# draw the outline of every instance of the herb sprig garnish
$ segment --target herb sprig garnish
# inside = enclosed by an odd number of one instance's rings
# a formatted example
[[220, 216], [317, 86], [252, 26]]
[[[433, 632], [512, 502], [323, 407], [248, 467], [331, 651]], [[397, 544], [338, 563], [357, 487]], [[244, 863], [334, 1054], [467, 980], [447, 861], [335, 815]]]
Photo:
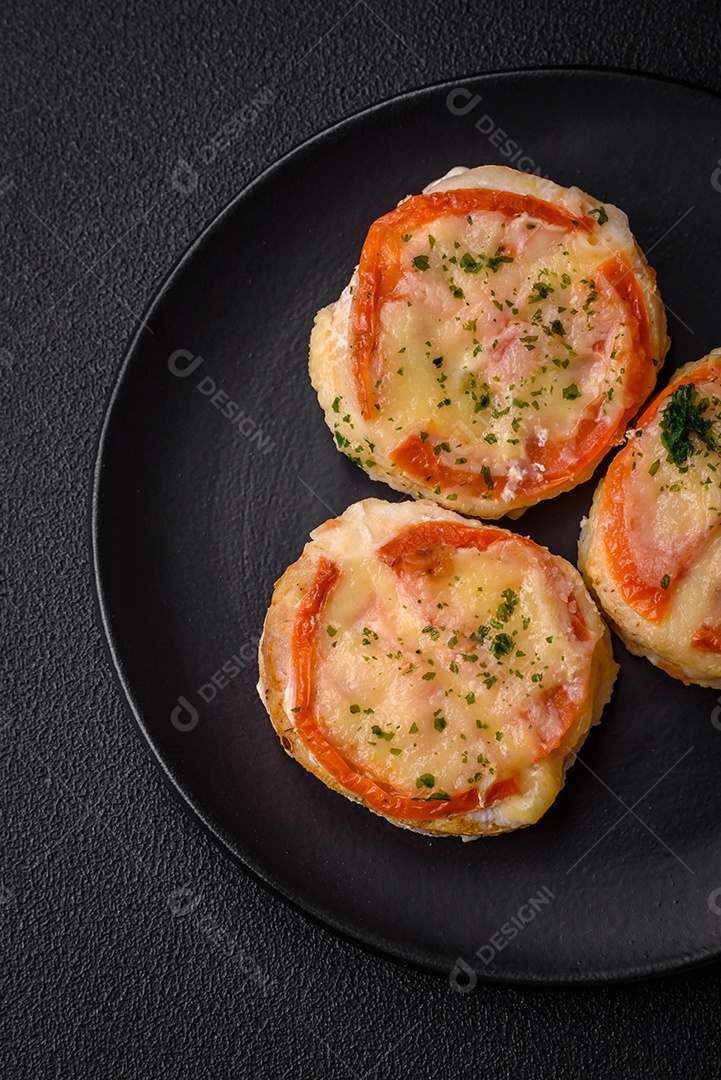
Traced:
[[696, 451], [690, 436], [694, 432], [709, 450], [716, 450], [716, 441], [711, 428], [711, 421], [702, 416], [709, 403], [707, 399], [698, 402], [698, 391], [693, 383], [687, 383], [680, 386], [675, 390], [663, 412], [660, 424], [662, 442], [668, 453], [667, 461], [675, 463], [683, 473], [689, 468], [685, 463]]

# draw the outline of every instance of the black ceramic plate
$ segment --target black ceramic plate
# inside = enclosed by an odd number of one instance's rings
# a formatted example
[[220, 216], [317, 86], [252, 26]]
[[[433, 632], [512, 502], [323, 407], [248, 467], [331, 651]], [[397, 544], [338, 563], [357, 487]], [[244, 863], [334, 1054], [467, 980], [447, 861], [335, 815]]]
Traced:
[[[160, 290], [130, 348], [112, 399], [101, 439], [93, 498], [93, 549], [100, 610], [114, 665], [133, 715], [167, 778], [224, 849], [287, 899], [357, 942], [448, 976], [458, 985], [478, 977], [544, 983], [594, 982], [659, 973], [721, 955], [721, 710], [715, 692], [685, 687], [614, 643], [622, 669], [614, 697], [552, 809], [532, 829], [468, 844], [403, 832], [330, 791], [284, 754], [255, 691], [257, 639], [276, 578], [299, 555], [312, 527], [364, 496], [399, 498], [336, 452], [307, 376], [307, 342], [315, 310], [336, 298], [350, 276], [370, 221], [456, 164], [511, 163], [622, 206], [659, 277], [674, 344], [663, 376], [721, 343], [721, 99], [684, 86], [620, 73], [555, 70], [487, 76], [406, 95], [355, 117], [297, 149], [243, 192], [193, 246]], [[574, 562], [580, 519], [590, 504], [594, 482], [529, 511], [514, 527]]]

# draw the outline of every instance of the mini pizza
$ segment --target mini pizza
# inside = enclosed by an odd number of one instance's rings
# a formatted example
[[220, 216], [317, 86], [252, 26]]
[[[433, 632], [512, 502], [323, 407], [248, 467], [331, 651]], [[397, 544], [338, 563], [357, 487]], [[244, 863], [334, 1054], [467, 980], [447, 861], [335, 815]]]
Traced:
[[584, 519], [579, 546], [579, 564], [589, 585], [627, 647], [683, 681], [721, 689], [721, 348], [701, 360], [681, 368], [667, 388], [651, 403], [599, 484], [588, 519]]
[[497, 165], [467, 170], [456, 169], [372, 224], [356, 270], [338, 301], [318, 312], [310, 342], [310, 376], [338, 448], [372, 476], [395, 488], [475, 516], [493, 519], [549, 498], [586, 480], [651, 392], [668, 347], [664, 310], [654, 278], [621, 210], [599, 203], [581, 191]]
[[574, 567], [530, 540], [494, 526], [469, 521], [430, 503], [389, 503], [373, 499], [351, 505], [342, 516], [317, 527], [299, 560], [277, 582], [260, 646], [260, 694], [285, 750], [329, 787], [400, 826], [429, 834], [475, 836], [508, 831], [534, 823], [549, 807], [563, 785], [565, 770], [609, 699], [616, 672], [608, 632]]

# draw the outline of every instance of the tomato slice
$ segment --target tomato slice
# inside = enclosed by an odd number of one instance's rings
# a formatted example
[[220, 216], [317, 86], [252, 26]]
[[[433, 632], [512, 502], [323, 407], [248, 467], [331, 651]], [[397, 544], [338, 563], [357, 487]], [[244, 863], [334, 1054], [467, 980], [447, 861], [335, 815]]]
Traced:
[[633, 316], [631, 327], [635, 347], [630, 350], [631, 370], [627, 370], [627, 389], [637, 401], [643, 401], [655, 382], [655, 372], [641, 361], [652, 358], [651, 328], [642, 289], [636, 276], [627, 262], [618, 254], [614, 254], [597, 269], [595, 276], [616, 292], [625, 303]]
[[486, 807], [520, 792], [520, 785], [516, 776], [512, 776], [495, 781], [487, 790], [483, 805]]
[[449, 466], [434, 454], [428, 438], [422, 439], [420, 435], [412, 434], [391, 453], [391, 459], [409, 476], [421, 482], [435, 484], [443, 489], [462, 488], [471, 496], [482, 496], [492, 490], [499, 494], [505, 486], [505, 478], [492, 477], [490, 469], [486, 475], [458, 467]]
[[578, 428], [571, 438], [549, 440], [542, 446], [529, 444], [529, 460], [543, 466], [542, 477], [532, 476], [520, 485], [520, 491], [529, 494], [568, 482], [580, 473], [609, 447], [621, 439], [628, 422], [651, 391], [655, 381], [655, 370], [647, 361], [652, 357], [651, 330], [642, 290], [637, 278], [628, 263], [616, 253], [598, 267], [593, 277], [596, 283], [615, 291], [628, 307], [630, 318], [626, 321], [634, 343], [629, 350], [626, 366], [626, 388], [633, 400], [611, 431], [603, 425], [602, 416], [605, 399], [594, 404], [581, 418]]
[[710, 627], [706, 625], [702, 625], [697, 629], [692, 638], [691, 645], [698, 650], [703, 652], [717, 655], [721, 655], [721, 627]]
[[[707, 530], [697, 536], [691, 535], [667, 561], [668, 586], [664, 589], [639, 557], [638, 548], [632, 543], [632, 530], [627, 522], [625, 510], [628, 499], [628, 485], [632, 483], [631, 452], [625, 449], [612, 461], [607, 473], [603, 495], [603, 510], [607, 524], [604, 530], [604, 542], [613, 579], [626, 603], [644, 618], [657, 623], [663, 620], [678, 582], [713, 539], [715, 532]], [[719, 377], [719, 365], [711, 362], [668, 385], [643, 413], [637, 425], [638, 429], [645, 429], [665, 402], [681, 384], [698, 383]]]
[[[399, 573], [408, 572], [421, 572], [432, 573], [444, 549], [473, 548], [483, 552], [496, 543], [508, 542], [509, 535], [499, 529], [486, 526], [475, 527], [459, 522], [437, 520], [411, 525], [378, 550], [378, 557]], [[533, 542], [514, 535], [514, 539], [527, 543]]]
[[682, 564], [670, 569], [668, 589], [662, 589], [657, 578], [652, 579], [640, 564], [626, 524], [624, 509], [625, 499], [625, 486], [630, 474], [630, 464], [622, 460], [624, 454], [619, 454], [611, 464], [607, 473], [603, 495], [603, 503], [608, 519], [608, 525], [604, 533], [604, 540], [612, 576], [625, 602], [640, 615], [656, 623], [662, 620], [669, 605], [672, 589], [683, 569]]
[[554, 711], [558, 718], [556, 725], [547, 725], [541, 733], [539, 750], [534, 760], [538, 762], [559, 747], [566, 733], [577, 718], [579, 711], [579, 694], [571, 694], [567, 687], [560, 685], [548, 691], [545, 704], [548, 712]]

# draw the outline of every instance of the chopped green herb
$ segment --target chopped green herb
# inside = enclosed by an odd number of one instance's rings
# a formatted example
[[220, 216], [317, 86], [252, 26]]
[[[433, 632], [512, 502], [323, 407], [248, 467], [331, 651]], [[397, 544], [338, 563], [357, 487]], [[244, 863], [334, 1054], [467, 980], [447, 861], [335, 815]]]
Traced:
[[477, 261], [470, 252], [466, 252], [461, 258], [459, 262], [459, 266], [465, 273], [476, 274], [482, 270], [484, 265], [482, 255]]
[[532, 287], [532, 291], [528, 298], [528, 303], [533, 304], [538, 303], [549, 296], [549, 294], [554, 292], [555, 290], [550, 284], [540, 281], [536, 281]]
[[489, 269], [495, 274], [498, 270], [500, 265], [504, 263], [511, 263], [514, 261], [513, 257], [501, 254], [504, 250], [504, 246], [499, 246], [495, 254], [487, 258], [487, 264]]
[[504, 655], [508, 655], [513, 651], [514, 645], [513, 640], [509, 634], [505, 633], [500, 633], [495, 636], [490, 646], [492, 654], [498, 659]]
[[519, 602], [519, 597], [512, 589], [508, 588], [503, 591], [502, 595], [504, 599], [499, 605], [496, 612], [496, 620], [501, 623], [507, 622], [511, 617]]
[[661, 420], [661, 440], [668, 453], [667, 460], [682, 468], [687, 459], [696, 451], [690, 436], [694, 432], [710, 451], [716, 449], [716, 443], [711, 427], [711, 422], [703, 417], [701, 405], [708, 404], [703, 402], [697, 404], [698, 392], [692, 382], [678, 386], [664, 410]]
[[371, 733], [378, 738], [385, 739], [383, 740], [389, 741], [393, 739], [395, 733], [389, 732], [383, 732], [381, 728], [377, 725], [372, 725], [371, 729]]

